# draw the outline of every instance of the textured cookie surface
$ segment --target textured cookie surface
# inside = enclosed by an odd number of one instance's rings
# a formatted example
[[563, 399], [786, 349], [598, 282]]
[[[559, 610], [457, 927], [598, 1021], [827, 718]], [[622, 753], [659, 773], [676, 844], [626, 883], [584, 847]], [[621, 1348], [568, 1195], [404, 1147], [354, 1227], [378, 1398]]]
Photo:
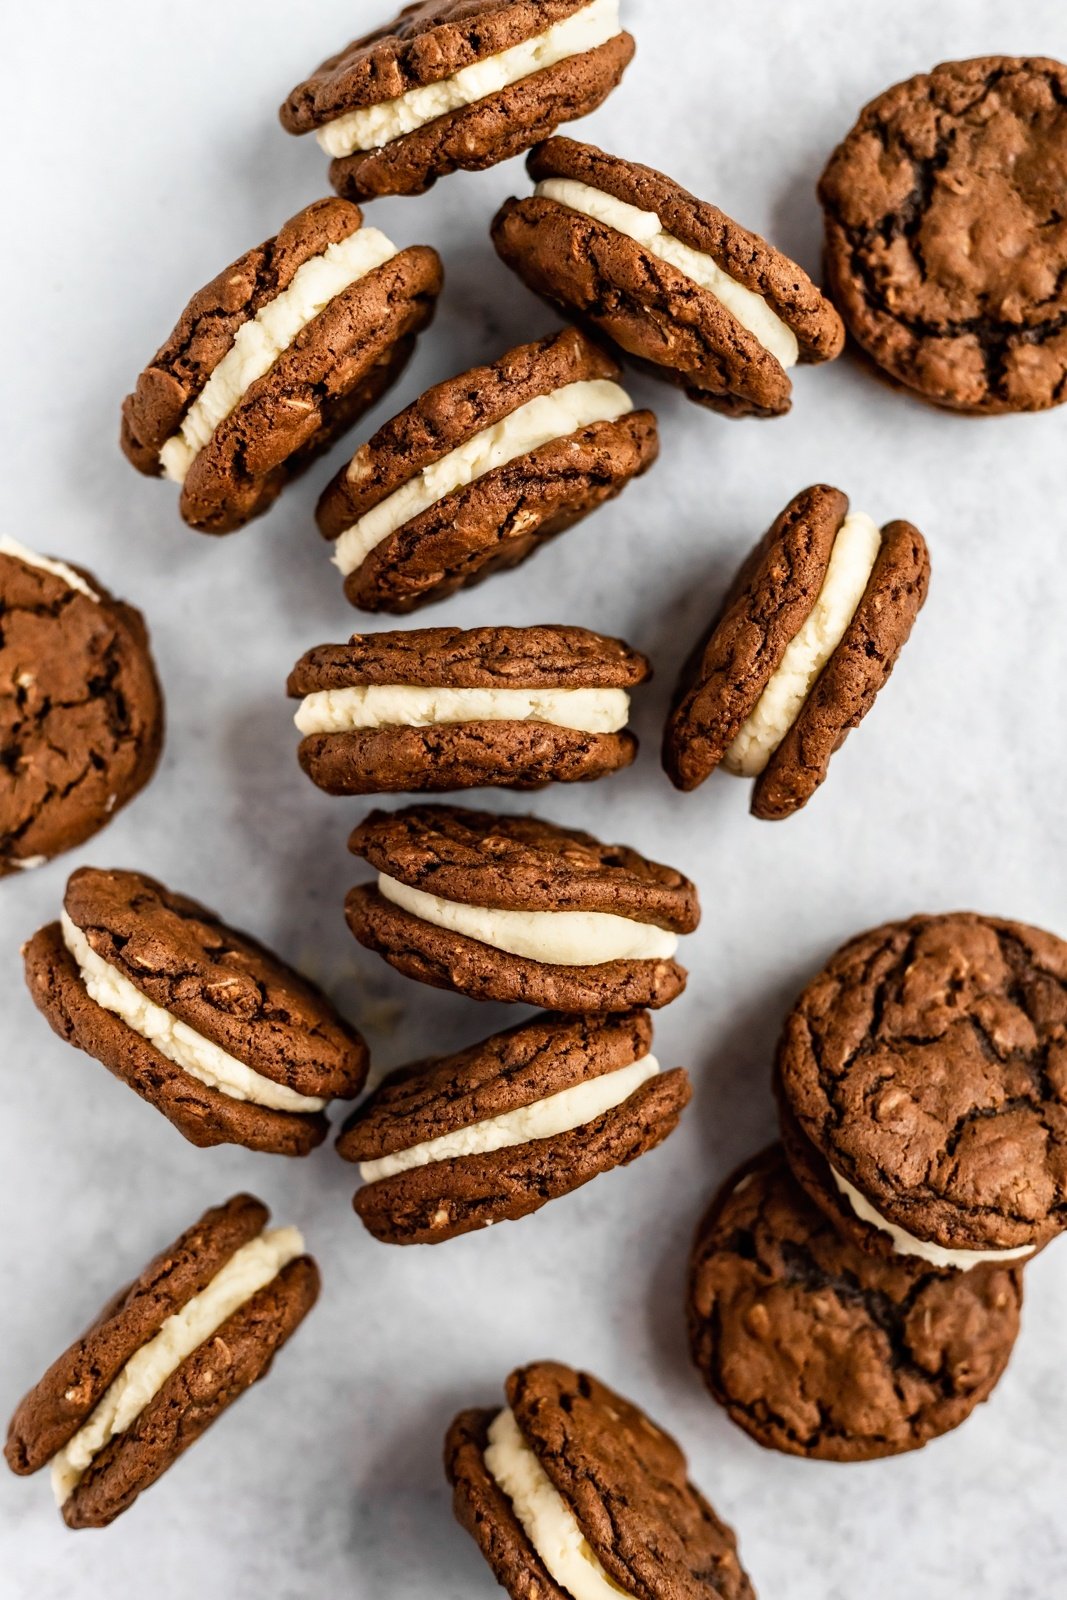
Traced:
[[1067, 224], [1062, 205], [1067, 156], [1067, 66], [1049, 59], [994, 57], [946, 64], [888, 90], [867, 106], [823, 173], [819, 193], [826, 214], [827, 268], [836, 302], [856, 340], [889, 375], [933, 401], [963, 411], [986, 413], [1045, 409], [1067, 399]]
[[866, 932], [843, 947], [804, 991], [786, 1022], [777, 1054], [778, 1088], [803, 1134], [835, 1171], [861, 1193], [882, 1217], [918, 1238], [955, 1250], [1010, 1249], [1045, 1243], [1067, 1224], [1067, 943], [1038, 929], [973, 913], [918, 917]]
[[1018, 1268], [980, 1267], [969, 1273], [939, 1272], [923, 1264], [873, 1258], [845, 1241], [793, 1179], [780, 1147], [774, 1147], [743, 1168], [722, 1190], [698, 1228], [690, 1263], [687, 1311], [692, 1356], [711, 1392], [738, 1425], [766, 1446], [797, 1455], [839, 1461], [871, 1459], [910, 1450], [959, 1425], [992, 1390], [1005, 1369], [1018, 1331], [1023, 1278]]
[[163, 738], [163, 702], [141, 613], [111, 597], [90, 575], [77, 574], [98, 598], [93, 599], [56, 574], [0, 550], [0, 876], [83, 843], [94, 834], [151, 779]]

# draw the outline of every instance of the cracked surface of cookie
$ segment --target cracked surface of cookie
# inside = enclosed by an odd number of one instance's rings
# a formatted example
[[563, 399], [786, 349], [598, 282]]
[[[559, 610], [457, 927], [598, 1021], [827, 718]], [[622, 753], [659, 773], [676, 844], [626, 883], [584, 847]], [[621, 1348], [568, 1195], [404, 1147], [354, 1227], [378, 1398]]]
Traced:
[[141, 613], [111, 596], [91, 575], [40, 556], [7, 537], [0, 539], [0, 876], [37, 865], [89, 839], [146, 785], [155, 770], [163, 740], [163, 702]]
[[1019, 1267], [986, 1266], [964, 1274], [937, 1270], [923, 1263], [878, 1259], [846, 1241], [798, 1185], [778, 1145], [744, 1166], [721, 1190], [697, 1230], [690, 1260], [687, 1309], [691, 1354], [710, 1391], [740, 1427], [766, 1447], [815, 1459], [846, 1461], [873, 1459], [915, 1449], [958, 1425], [990, 1394], [1005, 1370], [1018, 1332], [1023, 1277]]
[[803, 992], [785, 1023], [777, 1054], [778, 1090], [797, 1126], [835, 1175], [850, 1185], [885, 1220], [920, 1241], [959, 1251], [1014, 1250], [1042, 1245], [1067, 1226], [1067, 944], [1050, 933], [1001, 919], [961, 913], [918, 917], [872, 930], [847, 943]]
[[1067, 158], [1067, 65], [1045, 58], [991, 57], [945, 64], [894, 87], [870, 103], [832, 157], [818, 187], [826, 218], [827, 270], [836, 303], [857, 342], [890, 377], [939, 405], [977, 414], [1042, 410], [1067, 400], [1067, 223], [1062, 204]]

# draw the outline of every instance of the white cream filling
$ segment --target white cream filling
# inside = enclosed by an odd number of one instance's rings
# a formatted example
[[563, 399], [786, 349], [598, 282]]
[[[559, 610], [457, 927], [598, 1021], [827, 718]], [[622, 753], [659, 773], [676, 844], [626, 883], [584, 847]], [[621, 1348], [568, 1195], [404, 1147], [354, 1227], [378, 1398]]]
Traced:
[[591, 734], [613, 733], [627, 726], [630, 699], [625, 690], [605, 688], [539, 689], [482, 688], [464, 689], [393, 685], [352, 687], [314, 692], [305, 697], [293, 720], [303, 735], [400, 726], [423, 727], [480, 721], [541, 722]]
[[[371, 509], [337, 539], [332, 560], [345, 576], [359, 567], [374, 548], [403, 525], [455, 491], [545, 445], [600, 422], [613, 421], [633, 410], [632, 400], [621, 386], [610, 380], [580, 380], [527, 402], [497, 423], [481, 431], [427, 467]], [[348, 477], [356, 482], [366, 467], [362, 450], [354, 458], [348, 470]]]
[[196, 1032], [146, 996], [118, 970], [94, 952], [85, 935], [65, 911], [60, 914], [64, 943], [78, 966], [87, 993], [96, 1004], [120, 1017], [133, 1031], [150, 1042], [165, 1057], [204, 1084], [234, 1099], [285, 1112], [310, 1113], [319, 1111], [328, 1103], [324, 1099], [302, 1095], [260, 1074]]
[[526, 1443], [512, 1411], [505, 1407], [490, 1424], [483, 1460], [489, 1473], [508, 1498], [517, 1519], [553, 1580], [575, 1600], [613, 1600], [628, 1592], [615, 1583], [602, 1566], [566, 1502], [552, 1484], [532, 1449]]
[[238, 329], [232, 344], [185, 415], [178, 432], [163, 444], [159, 457], [164, 476], [182, 485], [197, 454], [208, 442], [218, 425], [232, 412], [252, 384], [268, 372], [282, 352], [289, 347], [304, 328], [339, 294], [398, 254], [395, 245], [377, 228], [363, 227], [301, 265], [287, 288]]
[[602, 45], [620, 32], [619, 0], [596, 0], [535, 36], [493, 56], [472, 63], [448, 78], [415, 88], [394, 99], [342, 114], [315, 131], [320, 147], [333, 158], [346, 157], [360, 151], [376, 149], [405, 136], [448, 113], [474, 103], [542, 70]]
[[917, 1238], [882, 1216], [859, 1191], [831, 1166], [828, 1166], [835, 1185], [848, 1201], [856, 1216], [889, 1236], [897, 1254], [921, 1259], [939, 1269], [970, 1270], [984, 1263], [1020, 1260], [1033, 1254], [1035, 1246], [973, 1251], [947, 1248]]
[[0, 553], [58, 577], [70, 587], [95, 602], [99, 602], [100, 596], [78, 572], [62, 562], [42, 556], [30, 550], [9, 536], [1, 536], [0, 541]]
[[57, 1504], [64, 1504], [97, 1454], [116, 1436], [130, 1428], [176, 1369], [238, 1309], [304, 1250], [302, 1237], [295, 1227], [267, 1231], [237, 1250], [204, 1289], [163, 1322], [158, 1332], [127, 1361], [78, 1432], [51, 1460], [51, 1478]]
[[538, 1101], [360, 1165], [360, 1177], [368, 1184], [416, 1168], [471, 1155], [479, 1155], [556, 1136], [594, 1121], [623, 1102], [660, 1071], [657, 1059], [649, 1054], [637, 1062], [580, 1083]]
[[799, 714], [816, 681], [840, 643], [861, 602], [881, 547], [882, 535], [872, 518], [855, 512], [847, 517], [836, 537], [821, 590], [812, 612], [787, 648], [780, 663], [746, 722], [741, 727], [722, 760], [725, 768], [736, 775], [754, 777], [762, 773]]
[[535, 194], [603, 223], [639, 243], [646, 250], [671, 265], [714, 296], [736, 320], [786, 369], [797, 364], [800, 346], [794, 333], [762, 296], [731, 277], [710, 256], [687, 245], [663, 228], [659, 215], [634, 206], [592, 186], [567, 178], [549, 178], [537, 184]]
[[677, 950], [678, 936], [667, 929], [608, 913], [571, 911], [545, 912], [480, 907], [446, 900], [399, 882], [383, 873], [379, 875], [378, 890], [384, 897], [424, 921], [511, 954], [553, 965], [596, 965], [617, 960], [668, 960]]

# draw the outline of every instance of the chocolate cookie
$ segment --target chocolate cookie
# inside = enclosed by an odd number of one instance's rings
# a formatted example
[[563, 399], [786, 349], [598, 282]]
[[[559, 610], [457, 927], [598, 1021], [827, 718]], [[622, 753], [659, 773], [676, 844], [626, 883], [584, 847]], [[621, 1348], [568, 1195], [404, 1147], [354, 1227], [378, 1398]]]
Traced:
[[481, 170], [518, 154], [562, 124], [584, 116], [600, 105], [619, 82], [634, 53], [634, 40], [619, 23], [619, 0], [426, 0], [405, 7], [393, 21], [355, 40], [326, 61], [293, 90], [278, 112], [284, 129], [296, 135], [314, 131], [321, 147], [331, 158], [329, 177], [337, 192], [357, 201], [385, 194], [422, 194], [440, 177], [458, 169]]
[[638, 1408], [593, 1377], [555, 1362], [540, 1361], [514, 1371], [506, 1382], [507, 1404], [503, 1410], [466, 1410], [455, 1418], [445, 1438], [445, 1461], [456, 1517], [478, 1544], [501, 1586], [516, 1600], [570, 1600], [571, 1596], [622, 1595], [648, 1600], [752, 1600], [755, 1593], [738, 1557], [736, 1537], [688, 1478], [686, 1460], [679, 1446]]
[[751, 1161], [725, 1185], [699, 1226], [690, 1261], [687, 1312], [692, 1356], [710, 1391], [738, 1425], [764, 1446], [815, 1460], [866, 1461], [915, 1449], [957, 1426], [990, 1394], [1006, 1368], [1018, 1332], [1022, 1295], [1021, 1270], [987, 1265], [969, 1273], [946, 1272], [900, 1258], [882, 1261], [847, 1242], [797, 1185], [778, 1145]]
[[324, 1112], [331, 1099], [353, 1099], [364, 1082], [368, 1065], [365, 1043], [319, 990], [249, 936], [230, 927], [203, 906], [138, 873], [81, 868], [68, 881], [61, 920], [42, 928], [24, 947], [26, 981], [33, 999], [56, 1033], [101, 1062], [160, 1111], [197, 1147], [228, 1143], [277, 1154], [304, 1155], [324, 1140], [329, 1127]]
[[943, 407], [983, 414], [1047, 409], [1067, 399], [1067, 221], [1062, 204], [1067, 166], [1067, 66], [1049, 59], [993, 57], [945, 64], [889, 90], [868, 105], [825, 169], [818, 189], [826, 219], [827, 271], [835, 300], [855, 340], [890, 377]]
[[630, 688], [650, 677], [650, 663], [621, 641], [569, 626], [532, 627], [440, 628], [353, 636], [348, 645], [322, 645], [306, 653], [288, 678], [288, 695], [303, 701], [294, 721], [304, 737], [298, 750], [302, 767], [315, 784], [333, 794], [452, 790], [488, 785], [530, 790], [553, 781], [573, 782], [599, 778], [628, 766], [636, 755], [637, 741], [627, 730]]
[[387, 1244], [435, 1243], [502, 1221], [524, 1217], [613, 1167], [624, 1165], [661, 1143], [675, 1128], [692, 1092], [684, 1069], [663, 1072], [650, 1052], [653, 1031], [647, 1013], [636, 1012], [616, 1018], [543, 1015], [449, 1057], [419, 1062], [391, 1074], [347, 1121], [336, 1145], [343, 1159], [360, 1162], [364, 1186], [355, 1196], [354, 1207], [369, 1232]]
[[532, 150], [527, 165], [538, 186], [532, 198], [508, 200], [492, 223], [492, 239], [499, 254], [530, 288], [608, 336], [623, 350], [679, 384], [692, 400], [728, 415], [775, 416], [790, 410], [792, 390], [788, 370], [798, 362], [827, 361], [839, 355], [845, 333], [837, 313], [798, 265], [708, 203], [699, 200], [661, 173], [566, 138], [554, 138]]
[[1067, 1078], [1064, 1071], [1064, 1040], [1067, 1035], [1067, 944], [1049, 933], [1003, 920], [964, 913], [916, 917], [862, 934], [845, 945], [803, 992], [785, 1024], [776, 1059], [786, 1148], [799, 1181], [850, 1238], [869, 1249], [924, 1259], [939, 1267], [973, 1268], [986, 1259], [1001, 1263], [1024, 1259], [1067, 1226]]
[[7, 536], [0, 538], [0, 876], [36, 866], [92, 837], [149, 782], [157, 764], [163, 740], [163, 702], [141, 613], [113, 597], [87, 572], [38, 555]]
[[478, 999], [522, 1002], [568, 1012], [614, 1012], [666, 1004], [682, 992], [687, 974], [673, 959], [679, 935], [693, 931], [700, 920], [696, 888], [681, 874], [620, 845], [604, 845], [590, 835], [529, 816], [501, 816], [447, 806], [426, 806], [370, 814], [351, 836], [349, 848], [379, 871], [378, 884], [355, 887], [346, 898], [346, 915], [354, 936], [407, 976]]
[[820, 484], [795, 497], [745, 562], [710, 630], [684, 668], [664, 734], [663, 765], [677, 789], [696, 789], [720, 763], [736, 775], [755, 777], [752, 814], [767, 820], [783, 819], [803, 807], [825, 780], [831, 757], [870, 709], [889, 676], [927, 595], [930, 564], [922, 534], [908, 522], [893, 522], [880, 531], [869, 516], [850, 512], [846, 495]]
[[166, 343], [158, 351], [123, 404], [121, 446], [140, 472], [169, 478], [181, 485], [180, 513], [189, 526], [213, 535], [233, 531], [268, 509], [286, 484], [388, 390], [410, 357], [417, 334], [431, 321], [443, 279], [438, 253], [422, 245], [398, 251], [378, 229], [363, 226], [360, 208], [339, 199], [316, 201], [285, 223], [276, 236], [242, 256], [193, 297]]
[[314, 1304], [319, 1288], [319, 1272], [295, 1227], [264, 1231], [270, 1211], [253, 1196], [240, 1195], [206, 1212], [106, 1306], [84, 1334], [50, 1368], [19, 1405], [9, 1426], [5, 1457], [14, 1473], [29, 1474], [50, 1463], [54, 1492], [65, 1522], [70, 1528], [104, 1527], [129, 1507], [249, 1387], [268, 1372], [273, 1359]]
[[659, 451], [653, 413], [637, 410], [618, 383], [619, 367], [611, 357], [572, 328], [510, 351], [497, 361], [440, 383], [381, 428], [327, 487], [319, 502], [316, 521], [325, 537], [335, 541], [334, 563], [344, 575], [346, 597], [363, 610], [403, 613], [520, 562], [549, 538], [576, 524], [652, 465]]

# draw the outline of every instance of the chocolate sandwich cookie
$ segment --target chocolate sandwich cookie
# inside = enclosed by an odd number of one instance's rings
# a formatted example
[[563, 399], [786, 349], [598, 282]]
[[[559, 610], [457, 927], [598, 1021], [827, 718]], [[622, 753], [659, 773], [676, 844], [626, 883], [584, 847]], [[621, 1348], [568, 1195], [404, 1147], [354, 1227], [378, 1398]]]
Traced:
[[302, 1156], [323, 1141], [329, 1128], [324, 1112], [331, 1099], [353, 1099], [364, 1082], [368, 1063], [365, 1043], [320, 991], [248, 935], [230, 927], [203, 906], [138, 873], [81, 868], [68, 881], [61, 920], [43, 927], [24, 947], [26, 981], [35, 1004], [58, 1035], [98, 1060], [162, 1113], [197, 1147], [231, 1143], [270, 1153]]
[[299, 750], [300, 763], [313, 782], [333, 795], [452, 790], [488, 785], [528, 789], [554, 782], [595, 780], [631, 764], [638, 742], [627, 730], [630, 688], [650, 677], [650, 663], [621, 641], [574, 627], [437, 628], [354, 636], [347, 645], [322, 645], [308, 652], [289, 675], [288, 693], [302, 702], [294, 720], [303, 737]]
[[692, 1092], [684, 1069], [663, 1072], [651, 1051], [652, 1029], [648, 1013], [636, 1012], [618, 1017], [544, 1015], [451, 1056], [417, 1063], [391, 1074], [346, 1122], [336, 1147], [344, 1159], [359, 1162], [363, 1184], [353, 1204], [368, 1231], [387, 1244], [435, 1243], [502, 1221], [522, 1218], [606, 1171], [628, 1163], [660, 1144], [675, 1128]]
[[687, 975], [674, 959], [679, 934], [693, 932], [700, 918], [696, 887], [680, 873], [621, 845], [603, 845], [591, 835], [529, 816], [495, 815], [456, 807], [424, 805], [393, 812], [373, 811], [351, 836], [349, 848], [378, 870], [378, 882], [352, 888], [345, 903], [348, 922], [355, 937], [408, 977], [478, 999], [527, 1003], [566, 1012], [616, 1012], [644, 1006], [661, 1007], [682, 993]]
[[520, 153], [564, 123], [586, 115], [600, 105], [619, 82], [634, 53], [634, 39], [620, 28], [619, 0], [426, 0], [405, 7], [393, 21], [355, 40], [326, 61], [292, 91], [279, 113], [284, 129], [298, 135], [312, 131], [331, 160], [329, 177], [337, 192], [356, 201], [389, 194], [413, 195], [425, 192], [440, 177], [458, 169], [481, 170]]
[[690, 1261], [687, 1309], [691, 1354], [711, 1393], [741, 1428], [764, 1446], [814, 1460], [867, 1461], [915, 1449], [961, 1424], [990, 1394], [1006, 1368], [1018, 1332], [1023, 1290], [1021, 1269], [988, 1265], [968, 1274], [948, 1272], [914, 1261], [878, 1259], [846, 1241], [796, 1184], [779, 1145], [751, 1161], [725, 1185], [699, 1226]]
[[649, 1600], [754, 1600], [754, 1590], [739, 1560], [736, 1537], [688, 1478], [686, 1459], [678, 1445], [639, 1408], [590, 1375], [555, 1362], [539, 1361], [514, 1371], [507, 1380], [505, 1408], [464, 1410], [452, 1422], [445, 1439], [445, 1465], [457, 1520], [475, 1539], [498, 1581], [514, 1600], [609, 1600], [620, 1595]]
[[788, 372], [796, 363], [828, 361], [840, 354], [845, 332], [836, 312], [798, 265], [708, 203], [695, 198], [664, 174], [566, 138], [553, 138], [532, 151], [527, 164], [537, 186], [533, 197], [508, 200], [492, 223], [492, 239], [499, 254], [531, 289], [607, 335], [624, 351], [680, 385], [694, 401], [727, 415], [775, 416], [790, 410], [792, 387]]
[[956, 1269], [1023, 1261], [1067, 1226], [1067, 1077], [1064, 1072], [1064, 1040], [1067, 1033], [1067, 943], [1041, 930], [995, 918], [965, 913], [916, 917], [862, 934], [841, 948], [801, 995], [785, 1023], [776, 1060], [786, 1152], [799, 1182], [846, 1236], [863, 1248]]
[[818, 484], [794, 498], [744, 564], [710, 629], [684, 668], [665, 729], [662, 764], [677, 789], [696, 789], [720, 763], [735, 775], [756, 778], [750, 810], [760, 819], [784, 819], [805, 805], [826, 778], [831, 757], [868, 712], [889, 677], [927, 595], [930, 567], [926, 541], [912, 524], [896, 520], [880, 530], [868, 515], [849, 511], [849, 499], [837, 489]]
[[163, 741], [164, 708], [141, 613], [111, 596], [89, 573], [35, 553], [5, 535], [0, 540], [0, 876], [37, 866], [92, 837], [148, 783], [156, 768]]
[[252, 1196], [239, 1195], [205, 1213], [106, 1305], [92, 1325], [51, 1367], [18, 1406], [10, 1425], [4, 1454], [13, 1472], [28, 1475], [50, 1464], [52, 1484], [64, 1521], [71, 1528], [104, 1527], [129, 1508], [242, 1393], [269, 1371], [273, 1358], [316, 1302], [320, 1274], [295, 1227], [267, 1230], [268, 1208]]
[[426, 601], [443, 598], [501, 568], [516, 566], [550, 537], [576, 524], [650, 466], [659, 452], [656, 419], [650, 411], [637, 411], [619, 382], [620, 368], [611, 357], [572, 328], [510, 351], [498, 360], [437, 385], [380, 429], [323, 492], [317, 511], [318, 528], [335, 544], [333, 561], [345, 578], [345, 594], [352, 604], [368, 611], [408, 612]]
[[966, 412], [987, 414], [1045, 409], [1067, 400], [1067, 224], [1062, 203], [1067, 169], [1067, 65], [1044, 58], [991, 57], [942, 65], [892, 88], [869, 104], [829, 162], [818, 187], [825, 214], [827, 270], [832, 293], [854, 339], [887, 375], [936, 404]]
[[398, 250], [379, 229], [363, 226], [359, 208], [343, 200], [318, 200], [285, 223], [276, 236], [245, 254], [196, 294], [122, 406], [121, 445], [125, 455], [142, 474], [167, 477], [181, 486], [180, 513], [189, 525], [205, 533], [227, 534], [267, 510], [284, 486], [387, 391], [411, 355], [417, 335], [431, 320], [444, 277], [438, 253], [424, 245]]

